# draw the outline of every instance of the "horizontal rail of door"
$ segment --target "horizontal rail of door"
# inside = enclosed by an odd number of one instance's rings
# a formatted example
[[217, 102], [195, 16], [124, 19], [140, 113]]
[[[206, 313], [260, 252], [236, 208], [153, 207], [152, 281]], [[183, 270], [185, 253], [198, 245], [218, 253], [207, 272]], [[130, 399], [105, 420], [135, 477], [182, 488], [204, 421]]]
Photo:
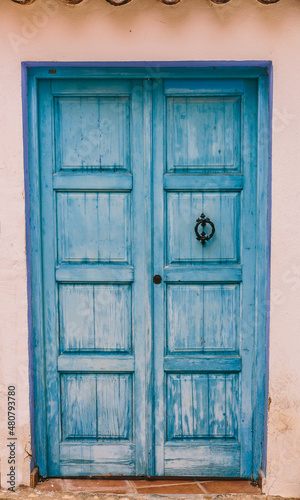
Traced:
[[[82, 354], [81, 356], [69, 354], [71, 355], [62, 355], [58, 357], [58, 372], [71, 372], [75, 371], [84, 372], [133, 372], [135, 368], [134, 358], [130, 356], [114, 356], [114, 358], [107, 356], [99, 356]], [[201, 373], [208, 372], [240, 372], [242, 368], [242, 360], [240, 356], [230, 356], [219, 358], [217, 356], [211, 357], [194, 357], [189, 359], [186, 357], [166, 357], [164, 361], [164, 371], [169, 372], [197, 372]]]
[[207, 267], [183, 265], [177, 266], [169, 266], [164, 269], [164, 280], [167, 282], [194, 282], [199, 283], [204, 282], [237, 283], [242, 281], [242, 266], [229, 267], [223, 267], [223, 265]]
[[239, 443], [226, 442], [221, 443], [190, 443], [185, 442], [179, 443], [166, 443], [165, 450], [165, 475], [200, 476], [204, 477], [211, 475], [211, 470], [213, 470], [215, 476], [222, 477], [238, 477], [240, 474], [240, 456], [241, 452]]
[[73, 173], [55, 174], [53, 177], [53, 189], [61, 191], [73, 191], [71, 190], [80, 191], [128, 191], [132, 190], [133, 184], [132, 175], [120, 173], [108, 173], [105, 171], [100, 171], [97, 173], [92, 173], [88, 172], [80, 173]]
[[61, 474], [68, 476], [80, 476], [93, 474], [100, 475], [106, 476], [117, 475], [135, 475], [135, 460], [136, 448], [134, 443], [130, 442], [118, 442], [106, 444], [102, 441], [100, 446], [93, 442], [89, 443], [78, 443], [62, 442], [60, 445], [60, 454]]
[[218, 372], [240, 372], [242, 368], [242, 360], [240, 356], [230, 356], [219, 358], [217, 356], [207, 357], [199, 357], [193, 356], [193, 358], [169, 356], [164, 359], [164, 371], [169, 372], [181, 372], [179, 373], [188, 372], [188, 373], [195, 372], [209, 372], [213, 373]]
[[90, 95], [94, 96], [95, 95], [113, 96], [117, 95], [126, 96], [130, 96], [132, 92], [132, 85], [129, 79], [120, 81], [113, 79], [107, 79], [94, 78], [87, 81], [79, 77], [75, 79], [61, 80], [52, 79], [51, 92], [53, 96], [79, 96], [83, 95], [85, 97]]
[[244, 94], [245, 86], [243, 79], [233, 79], [223, 80], [219, 82], [215, 79], [196, 79], [188, 84], [186, 79], [179, 78], [177, 79], [165, 79], [164, 84], [164, 93], [167, 95], [181, 95], [185, 96], [188, 95], [196, 96], [201, 95], [208, 96], [212, 95], [213, 97], [218, 96], [230, 96], [228, 97]]
[[[171, 191], [199, 191], [203, 190], [208, 191], [241, 191], [244, 186], [244, 182], [243, 175], [225, 174], [209, 174], [211, 175], [200, 174], [196, 175], [189, 172], [188, 174], [169, 173], [164, 175], [164, 189]], [[176, 168], [181, 168], [177, 166]]]
[[56, 267], [56, 281], [64, 283], [81, 282], [103, 282], [126, 283], [130, 283], [134, 281], [134, 271], [133, 267], [126, 266], [100, 265], [86, 265], [69, 264]]
[[[85, 265], [69, 264], [56, 267], [56, 281], [61, 283], [84, 282], [100, 282], [129, 283], [134, 282], [134, 270], [132, 267], [105, 265]], [[242, 266], [232, 267], [213, 266], [209, 267], [189, 266], [184, 265], [178, 266], [169, 266], [164, 269], [164, 281], [169, 283], [184, 282], [195, 282], [199, 283], [204, 282], [225, 283], [237, 283], [242, 281]]]
[[71, 355], [62, 355], [58, 357], [58, 372], [107, 372], [111, 373], [134, 372], [135, 368], [134, 356], [125, 356], [115, 355], [114, 357], [108, 356], [79, 354], [75, 355], [69, 354]]

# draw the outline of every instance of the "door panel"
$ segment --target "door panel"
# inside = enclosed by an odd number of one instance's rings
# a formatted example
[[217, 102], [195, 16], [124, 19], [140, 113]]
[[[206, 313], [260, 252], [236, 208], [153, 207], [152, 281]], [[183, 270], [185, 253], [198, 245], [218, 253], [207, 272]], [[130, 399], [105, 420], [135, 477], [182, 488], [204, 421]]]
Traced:
[[236, 391], [238, 383], [237, 375], [226, 375], [220, 374], [216, 375], [195, 373], [197, 374], [169, 374], [167, 377], [167, 435], [168, 441], [185, 438], [188, 439], [211, 438], [237, 438], [236, 399]]
[[110, 170], [130, 170], [130, 142], [128, 122], [130, 121], [130, 101], [129, 96], [99, 96], [91, 97], [56, 97], [55, 102], [56, 170], [61, 171]]
[[[196, 262], [201, 263], [205, 261], [212, 262], [239, 262], [239, 211], [240, 201], [239, 193], [233, 192], [185, 192], [179, 191], [177, 192], [167, 192], [166, 198], [167, 210], [167, 234], [168, 254], [167, 263], [170, 264]], [[194, 229], [197, 219], [201, 213], [208, 214], [215, 226], [216, 230], [214, 237], [214, 244], [199, 248], [199, 243], [196, 239]]]
[[144, 216], [142, 210], [143, 198], [138, 186], [143, 184], [143, 136], [141, 132], [143, 124], [142, 82], [132, 82], [123, 80], [114, 85], [90, 82], [41, 82], [39, 89], [43, 238], [43, 260], [45, 279], [45, 324], [47, 363], [47, 431], [50, 438], [48, 446], [48, 475], [122, 474], [146, 474], [145, 415], [144, 259], [143, 248], [139, 242], [145, 238]]
[[166, 108], [167, 136], [167, 170], [174, 172], [180, 170], [187, 172], [200, 171], [213, 172], [217, 171], [236, 172], [240, 171], [240, 156], [241, 106], [240, 97], [217, 96], [213, 97], [203, 96], [189, 96], [183, 96], [173, 97], [167, 96]]
[[132, 376], [128, 374], [103, 374], [99, 375], [81, 374], [62, 374], [61, 379], [62, 432], [62, 441], [91, 440], [110, 440], [115, 439], [132, 440]]
[[60, 349], [62, 353], [69, 352], [115, 352], [130, 353], [132, 346], [132, 298], [131, 285], [108, 285], [60, 285], [59, 289], [60, 333]]
[[[252, 467], [252, 403], [251, 380], [253, 371], [255, 330], [254, 295], [255, 291], [256, 143], [257, 85], [252, 81], [228, 82], [199, 80], [167, 81], [158, 83], [154, 92], [154, 239], [154, 273], [163, 276], [162, 285], [154, 285], [154, 319], [155, 341], [156, 474], [161, 475], [197, 475], [250, 476]], [[195, 226], [202, 213], [215, 225], [215, 235], [203, 245], [196, 239]], [[199, 229], [210, 235], [211, 228], [208, 224]]]
[[97, 192], [57, 192], [58, 253], [58, 263], [70, 263], [74, 262], [83, 263], [109, 262], [130, 264], [131, 256], [131, 215], [130, 201], [131, 195], [128, 193]]
[[218, 284], [193, 284], [177, 285], [168, 284], [166, 288], [167, 312], [167, 354], [218, 351], [235, 351], [238, 347], [237, 338], [239, 315], [239, 285], [233, 284], [222, 285]]

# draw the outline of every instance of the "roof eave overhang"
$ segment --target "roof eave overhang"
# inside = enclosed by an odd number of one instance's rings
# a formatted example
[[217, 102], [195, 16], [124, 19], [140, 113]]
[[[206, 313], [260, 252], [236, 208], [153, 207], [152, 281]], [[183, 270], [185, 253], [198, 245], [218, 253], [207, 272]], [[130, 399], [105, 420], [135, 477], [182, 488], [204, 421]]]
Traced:
[[[129, 3], [133, 0], [105, 0], [109, 3], [114, 6], [121, 6]], [[16, 3], [22, 5], [27, 5], [31, 4], [36, 0], [10, 0]], [[180, 0], [159, 0], [166, 5], [174, 5], [178, 4], [182, 1]], [[84, 1], [85, 0], [62, 0], [65, 4], [72, 5], [80, 4], [80, 3]], [[273, 4], [279, 2], [279, 0], [256, 0], [262, 4], [267, 5]], [[231, 1], [232, 0], [209, 0], [213, 3], [220, 5], [225, 4]]]

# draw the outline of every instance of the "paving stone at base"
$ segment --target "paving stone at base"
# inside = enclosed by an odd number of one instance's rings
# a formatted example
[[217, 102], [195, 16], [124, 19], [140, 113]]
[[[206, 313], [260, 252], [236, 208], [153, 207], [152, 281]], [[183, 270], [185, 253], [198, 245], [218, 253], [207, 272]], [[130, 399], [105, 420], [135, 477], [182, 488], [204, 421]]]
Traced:
[[206, 493], [211, 494], [236, 494], [234, 493], [240, 494], [244, 493], [249, 494], [260, 494], [261, 492], [258, 486], [254, 486], [248, 481], [233, 481], [230, 480], [226, 481], [216, 481], [200, 482], [204, 488]]
[[36, 488], [39, 491], [54, 491], [52, 492], [61, 491], [65, 491], [65, 487], [64, 486], [65, 484], [63, 479], [57, 478], [53, 478], [55, 479], [47, 479], [43, 482], [39, 482]]
[[138, 488], [138, 493], [143, 494], [172, 494], [176, 495], [181, 494], [199, 494], [203, 493], [196, 483], [188, 483], [184, 484], [173, 484], [165, 485], [154, 485], [146, 486]]
[[123, 494], [136, 493], [135, 488], [131, 485], [129, 481], [125, 480], [105, 479], [64, 479], [65, 491], [76, 492], [101, 493], [108, 493]]

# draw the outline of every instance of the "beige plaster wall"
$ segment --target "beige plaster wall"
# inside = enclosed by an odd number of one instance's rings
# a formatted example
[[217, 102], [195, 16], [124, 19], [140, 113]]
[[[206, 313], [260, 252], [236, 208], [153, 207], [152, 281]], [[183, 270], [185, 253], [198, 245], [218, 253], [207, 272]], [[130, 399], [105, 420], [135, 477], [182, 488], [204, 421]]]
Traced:
[[173, 7], [163, 5], [157, 0], [134, 0], [124, 7], [114, 8], [103, 0], [87, 0], [75, 7], [66, 6], [59, 0], [38, 0], [30, 6], [20, 6], [8, 0], [1, 0], [0, 11], [0, 220], [0, 275], [1, 337], [0, 370], [2, 486], [6, 488], [7, 461], [6, 418], [6, 385], [15, 384], [17, 388], [18, 483], [29, 483], [30, 443], [27, 306], [26, 285], [25, 229], [21, 94], [21, 60], [48, 61], [193, 60], [272, 60], [274, 65], [273, 175], [272, 186], [273, 207], [272, 222], [270, 357], [270, 407], [268, 423], [268, 465], [264, 491], [269, 494], [300, 497], [300, 292], [300, 228], [299, 221], [300, 197], [300, 0], [284, 0], [272, 6], [263, 6], [255, 0], [234, 0], [223, 6], [212, 5], [209, 0], [185, 0]]

